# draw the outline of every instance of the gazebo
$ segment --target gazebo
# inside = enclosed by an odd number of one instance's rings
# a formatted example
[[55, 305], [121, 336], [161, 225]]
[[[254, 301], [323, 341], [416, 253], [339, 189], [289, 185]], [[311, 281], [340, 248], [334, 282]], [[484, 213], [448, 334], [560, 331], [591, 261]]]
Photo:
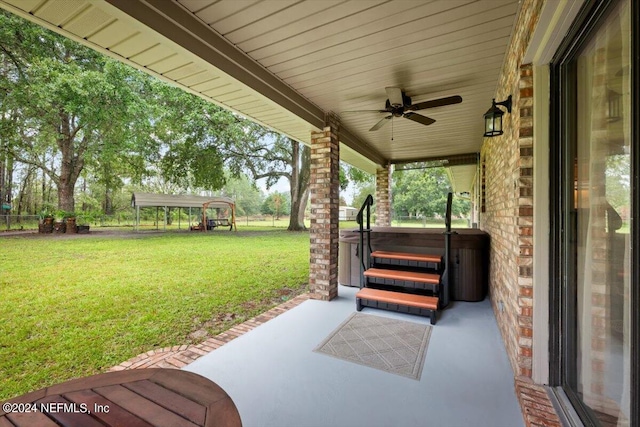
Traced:
[[[166, 230], [166, 212], [168, 208], [189, 208], [189, 218], [191, 218], [191, 208], [202, 208], [200, 228], [204, 231], [222, 225], [228, 225], [230, 229], [237, 230], [235, 220], [235, 204], [233, 200], [227, 197], [216, 197], [192, 195], [177, 195], [136, 192], [132, 194], [131, 204], [135, 211], [135, 229], [138, 230], [140, 222], [140, 208], [151, 207], [164, 208], [165, 216], [164, 225]], [[217, 218], [207, 219], [207, 208], [221, 208], [230, 209], [231, 217], [222, 219]], [[211, 227], [206, 226], [211, 223]]]

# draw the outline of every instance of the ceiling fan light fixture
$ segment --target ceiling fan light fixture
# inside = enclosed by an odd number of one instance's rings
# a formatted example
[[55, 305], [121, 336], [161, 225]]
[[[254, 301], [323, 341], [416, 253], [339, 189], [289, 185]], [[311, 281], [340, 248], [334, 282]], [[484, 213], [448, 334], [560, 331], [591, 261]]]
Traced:
[[504, 101], [496, 103], [494, 97], [491, 108], [484, 114], [485, 128], [484, 137], [495, 137], [503, 134], [503, 116], [505, 113], [497, 106], [504, 106], [510, 114], [512, 110], [512, 97], [511, 95]]
[[[393, 107], [400, 107], [404, 105], [405, 101], [405, 96], [400, 88], [390, 87], [386, 87], [385, 90], [387, 94], [389, 103]], [[410, 104], [410, 99], [409, 102]]]

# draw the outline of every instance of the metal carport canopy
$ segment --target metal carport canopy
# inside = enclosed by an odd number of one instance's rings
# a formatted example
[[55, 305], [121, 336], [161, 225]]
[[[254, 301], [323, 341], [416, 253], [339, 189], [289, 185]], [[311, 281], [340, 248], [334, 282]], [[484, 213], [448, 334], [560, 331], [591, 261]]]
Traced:
[[216, 197], [192, 195], [179, 195], [161, 194], [136, 192], [132, 194], [131, 205], [133, 207], [178, 207], [187, 208], [189, 207], [202, 208], [205, 203], [208, 203], [208, 207], [215, 208], [226, 208], [234, 205], [234, 201], [226, 197]]

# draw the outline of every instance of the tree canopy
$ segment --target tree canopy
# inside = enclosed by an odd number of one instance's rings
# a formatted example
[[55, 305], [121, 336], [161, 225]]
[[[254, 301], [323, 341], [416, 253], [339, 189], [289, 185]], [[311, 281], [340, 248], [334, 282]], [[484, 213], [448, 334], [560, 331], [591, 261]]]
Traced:
[[[434, 217], [444, 217], [446, 210], [447, 193], [452, 192], [451, 185], [444, 168], [440, 167], [420, 169], [398, 170], [393, 172], [392, 181], [392, 207], [395, 215], [433, 218]], [[452, 207], [452, 214], [457, 216], [469, 214], [470, 209], [470, 202], [454, 197]]]
[[0, 15], [0, 61], [2, 69], [0, 115], [2, 119], [1, 134], [4, 141], [4, 151], [16, 161], [33, 166], [43, 171], [58, 188], [58, 208], [69, 211], [74, 211], [74, 188], [80, 174], [87, 165], [92, 164], [98, 167], [106, 162], [114, 162], [119, 154], [135, 152], [130, 144], [148, 141], [149, 134], [148, 121], [140, 94], [146, 82], [139, 73], [134, 73], [127, 67], [80, 45], [2, 11]]
[[[289, 182], [290, 189], [288, 201], [286, 213], [290, 214], [288, 230], [292, 231], [305, 230], [304, 214], [309, 194], [310, 170], [310, 148], [285, 136], [270, 132], [261, 133], [256, 131], [252, 133], [257, 137], [246, 139], [243, 144], [232, 145], [228, 146], [228, 157], [231, 170], [237, 173], [244, 170], [248, 171], [254, 180], [266, 178], [267, 189], [271, 187], [281, 178], [286, 178]], [[275, 213], [278, 217], [284, 213], [279, 210], [269, 209], [271, 214]]]
[[289, 213], [291, 201], [287, 194], [278, 192], [273, 192], [267, 196], [262, 205], [261, 210], [262, 214], [271, 215], [278, 219], [284, 214]]
[[[53, 187], [57, 194], [57, 209], [74, 212], [77, 184], [81, 180], [83, 207], [95, 204], [87, 193], [101, 185], [102, 206], [106, 213], [111, 213], [113, 192], [127, 184], [143, 188], [147, 185], [159, 186], [178, 192], [216, 191], [222, 188], [227, 180], [224, 163], [233, 166], [234, 177], [243, 173], [231, 159], [238, 146], [251, 143], [265, 134], [265, 129], [213, 104], [47, 30], [4, 11], [0, 11], [0, 173], [0, 195], [11, 194], [11, 184], [5, 184], [17, 167], [26, 166], [24, 183], [42, 184], [40, 210], [49, 204], [47, 188]], [[43, 174], [39, 180], [32, 177], [39, 171]]]

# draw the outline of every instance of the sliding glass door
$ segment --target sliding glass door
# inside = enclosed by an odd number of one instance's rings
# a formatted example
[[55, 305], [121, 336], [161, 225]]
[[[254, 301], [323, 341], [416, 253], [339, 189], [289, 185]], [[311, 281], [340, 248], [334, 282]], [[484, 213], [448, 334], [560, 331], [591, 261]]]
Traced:
[[637, 194], [632, 191], [633, 163], [638, 151], [638, 141], [633, 139], [634, 129], [639, 124], [632, 121], [632, 71], [638, 64], [632, 64], [631, 0], [593, 2], [588, 14], [583, 12], [580, 25], [563, 55], [555, 65], [554, 80], [559, 98], [555, 100], [556, 112], [558, 174], [551, 179], [556, 187], [558, 201], [555, 206], [554, 218], [560, 223], [556, 230], [556, 251], [560, 256], [554, 262], [556, 298], [553, 303], [560, 314], [557, 325], [551, 326], [559, 328], [555, 367], [558, 381], [579, 417], [586, 425], [629, 426], [632, 418], [632, 368], [632, 347], [638, 344], [632, 337], [632, 310], [639, 310], [631, 296], [637, 294], [637, 283], [632, 283], [632, 271], [638, 268], [638, 255], [632, 251], [633, 236], [639, 233], [632, 207]]

